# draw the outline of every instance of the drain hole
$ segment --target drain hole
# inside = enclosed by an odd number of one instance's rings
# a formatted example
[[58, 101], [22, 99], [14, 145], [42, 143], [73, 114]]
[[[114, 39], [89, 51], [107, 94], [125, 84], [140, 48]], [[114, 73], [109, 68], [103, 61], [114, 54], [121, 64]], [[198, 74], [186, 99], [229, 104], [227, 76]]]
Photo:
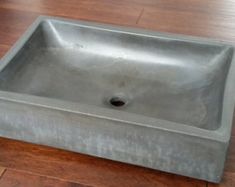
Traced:
[[119, 107], [124, 106], [126, 103], [124, 100], [118, 97], [114, 97], [109, 100], [111, 101], [109, 101], [112, 106]]

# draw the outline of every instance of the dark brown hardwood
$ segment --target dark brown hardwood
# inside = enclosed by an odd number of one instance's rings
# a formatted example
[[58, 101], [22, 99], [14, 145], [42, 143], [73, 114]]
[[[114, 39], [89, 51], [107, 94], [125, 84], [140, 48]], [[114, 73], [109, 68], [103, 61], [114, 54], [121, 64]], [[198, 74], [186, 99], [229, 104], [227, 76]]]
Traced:
[[0, 180], [5, 170], [5, 168], [0, 166]]
[[0, 165], [8, 168], [12, 168], [24, 171], [28, 171], [34, 173], [63, 179], [65, 180], [78, 182], [84, 184], [95, 186], [133, 186], [146, 187], [157, 186], [172, 187], [174, 186], [181, 187], [194, 186], [192, 187], [205, 186], [205, 182], [180, 176], [175, 175], [135, 166], [107, 160], [81, 154], [64, 151], [43, 146], [39, 146], [31, 144], [0, 138]]
[[18, 170], [7, 169], [2, 178], [0, 181], [0, 186], [9, 187], [20, 187], [18, 186], [27, 187], [45, 187], [43, 186], [50, 187], [88, 187], [88, 186], [63, 180], [54, 178], [51, 177], [38, 175], [27, 172], [18, 171]]
[[[27, 28], [39, 15], [48, 15], [66, 17], [76, 19], [87, 20], [126, 26], [136, 27], [160, 31], [214, 38], [229, 41], [235, 44], [235, 0], [145, 0], [72, 0], [68, 1], [64, 0], [0, 0], [0, 58], [4, 55]], [[11, 187], [16, 186], [23, 187], [60, 186], [58, 187], [79, 186], [89, 185], [88, 186], [149, 187], [153, 186], [162, 187], [235, 187], [235, 128], [233, 128], [232, 137], [224, 174], [223, 181], [218, 185], [198, 180], [126, 164], [57, 149], [11, 140], [4, 138], [0, 138], [0, 187]]]

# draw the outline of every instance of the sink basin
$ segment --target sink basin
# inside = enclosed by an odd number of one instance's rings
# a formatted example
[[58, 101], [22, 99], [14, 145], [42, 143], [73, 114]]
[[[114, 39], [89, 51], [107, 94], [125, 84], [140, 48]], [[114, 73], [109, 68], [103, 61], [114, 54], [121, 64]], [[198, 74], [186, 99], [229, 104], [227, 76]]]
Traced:
[[5, 56], [1, 59], [0, 68], [0, 136], [51, 146], [151, 168], [214, 182], [219, 182], [223, 173], [223, 169], [230, 137], [234, 104], [235, 65], [232, 46], [222, 42], [199, 38], [160, 33], [142, 30], [44, 16], [40, 16]]

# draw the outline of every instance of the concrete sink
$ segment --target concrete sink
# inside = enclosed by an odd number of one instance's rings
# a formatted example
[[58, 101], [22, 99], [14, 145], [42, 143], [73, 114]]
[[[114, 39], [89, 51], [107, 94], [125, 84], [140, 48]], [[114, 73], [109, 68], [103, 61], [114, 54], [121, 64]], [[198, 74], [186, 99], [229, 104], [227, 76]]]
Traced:
[[152, 32], [148, 31], [49, 17], [41, 16], [32, 25], [7, 54], [1, 59], [0, 68], [0, 136], [51, 146], [146, 167], [214, 182], [219, 182], [223, 173], [223, 169], [230, 137], [234, 105], [235, 65], [232, 46], [222, 42], [205, 39]]

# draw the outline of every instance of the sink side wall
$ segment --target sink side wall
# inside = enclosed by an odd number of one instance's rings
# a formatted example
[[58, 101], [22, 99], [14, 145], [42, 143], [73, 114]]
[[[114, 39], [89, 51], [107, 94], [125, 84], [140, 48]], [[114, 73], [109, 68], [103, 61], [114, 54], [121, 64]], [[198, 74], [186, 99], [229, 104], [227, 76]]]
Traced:
[[227, 147], [227, 143], [218, 142], [199, 138], [188, 135], [184, 135], [176, 133], [138, 126], [104, 119], [100, 119], [90, 116], [86, 116], [62, 111], [24, 104], [19, 104], [11, 102], [0, 100], [0, 136], [56, 147], [73, 151], [92, 155], [119, 161], [138, 165], [169, 172], [192, 177], [215, 182], [219, 182], [222, 174]]

